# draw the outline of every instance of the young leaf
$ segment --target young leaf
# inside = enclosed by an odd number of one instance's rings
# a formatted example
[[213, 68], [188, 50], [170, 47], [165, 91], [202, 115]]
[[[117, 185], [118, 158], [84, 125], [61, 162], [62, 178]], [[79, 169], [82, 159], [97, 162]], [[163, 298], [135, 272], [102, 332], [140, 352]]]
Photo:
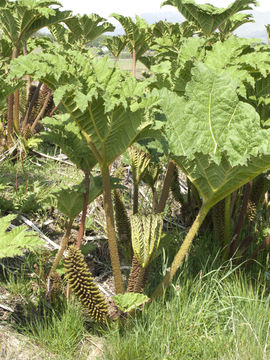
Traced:
[[131, 293], [119, 294], [114, 296], [113, 298], [114, 302], [122, 312], [127, 313], [138, 308], [150, 300], [146, 295], [138, 293], [133, 293], [129, 292]]

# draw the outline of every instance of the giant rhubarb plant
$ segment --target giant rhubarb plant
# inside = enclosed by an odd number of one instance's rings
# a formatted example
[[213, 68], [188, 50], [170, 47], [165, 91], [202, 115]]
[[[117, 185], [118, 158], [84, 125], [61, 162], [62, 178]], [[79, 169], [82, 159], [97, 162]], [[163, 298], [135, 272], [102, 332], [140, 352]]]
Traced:
[[126, 45], [129, 52], [132, 57], [133, 61], [132, 72], [135, 77], [136, 73], [136, 63], [145, 52], [149, 49], [150, 45], [151, 35], [150, 28], [146, 21], [136, 15], [136, 24], [131, 17], [127, 17], [114, 13], [110, 15], [120, 22], [125, 32]]
[[111, 259], [115, 283], [116, 292], [123, 292], [123, 284], [121, 276], [120, 265], [115, 233], [109, 171], [109, 165], [134, 142], [141, 132], [153, 123], [149, 111], [157, 100], [147, 90], [148, 82], [138, 82], [133, 76], [127, 76], [118, 69], [110, 67], [110, 62], [107, 58], [91, 60], [88, 56], [74, 50], [62, 51], [55, 54], [32, 54], [14, 61], [11, 71], [12, 76], [20, 77], [27, 74], [47, 84], [54, 92], [54, 98], [56, 102], [61, 101], [64, 109], [72, 118], [80, 130], [100, 167], [103, 181], [103, 195]]
[[[52, 8], [51, 6], [60, 6], [62, 5], [57, 1], [38, 0], [40, 1], [19, 0], [15, 1], [5, 1], [1, 2], [0, 23], [2, 37], [12, 44], [12, 59], [17, 58], [20, 54], [28, 39], [35, 33], [41, 29], [50, 25], [63, 21], [71, 16], [71, 11], [61, 11], [57, 8]], [[10, 95], [8, 107], [8, 135], [10, 140], [14, 128], [19, 130], [19, 92], [15, 91], [14, 95]]]
[[164, 278], [152, 296], [160, 295], [170, 282], [183, 261], [198, 230], [210, 209], [217, 203], [238, 188], [261, 173], [270, 168], [270, 145], [269, 141], [270, 131], [260, 128], [260, 117], [251, 105], [240, 101], [237, 95], [237, 86], [230, 74], [224, 71], [221, 75], [210, 69], [202, 63], [198, 63], [192, 70], [192, 80], [187, 84], [185, 97], [180, 97], [175, 93], [168, 90], [162, 90], [160, 94], [162, 101], [162, 108], [167, 118], [167, 136], [171, 157], [187, 176], [197, 189], [202, 201], [202, 205], [195, 220]]

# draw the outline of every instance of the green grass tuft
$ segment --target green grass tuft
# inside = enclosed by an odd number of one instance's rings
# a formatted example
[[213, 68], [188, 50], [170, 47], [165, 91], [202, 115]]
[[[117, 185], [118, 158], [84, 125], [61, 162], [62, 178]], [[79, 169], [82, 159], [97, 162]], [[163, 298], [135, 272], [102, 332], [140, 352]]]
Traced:
[[266, 296], [264, 291], [254, 284], [240, 272], [226, 271], [220, 268], [195, 279], [186, 277], [183, 282], [171, 288], [169, 299], [152, 303], [144, 310], [140, 317], [129, 320], [126, 324], [112, 327], [107, 337], [106, 353], [104, 359], [126, 360], [130, 359], [134, 360], [147, 359], [151, 360], [174, 359], [226, 359], [265, 360], [270, 358], [269, 334], [270, 318], [270, 295]]

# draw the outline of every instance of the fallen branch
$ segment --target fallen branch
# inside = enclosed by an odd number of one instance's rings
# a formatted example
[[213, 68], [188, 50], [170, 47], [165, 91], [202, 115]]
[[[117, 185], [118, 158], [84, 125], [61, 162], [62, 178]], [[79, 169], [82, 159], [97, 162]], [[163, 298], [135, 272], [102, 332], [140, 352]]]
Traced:
[[60, 246], [50, 239], [43, 233], [39, 230], [37, 226], [35, 225], [29, 220], [22, 215], [20, 215], [20, 217], [25, 224], [26, 224], [39, 234], [43, 240], [44, 240], [55, 249], [59, 249], [60, 247]]
[[61, 162], [61, 163], [72, 166], [76, 166], [71, 162], [67, 161], [60, 159], [62, 158], [56, 157], [55, 157], [41, 153], [35, 150], [31, 149], [31, 152], [42, 157], [54, 160], [55, 161]]
[[4, 161], [4, 160], [10, 156], [16, 148], [18, 146], [14, 145], [13, 147], [3, 153], [0, 158], [0, 162]]
[[0, 304], [0, 308], [1, 308], [5, 310], [10, 312], [14, 312], [14, 310], [7, 306], [2, 304]]

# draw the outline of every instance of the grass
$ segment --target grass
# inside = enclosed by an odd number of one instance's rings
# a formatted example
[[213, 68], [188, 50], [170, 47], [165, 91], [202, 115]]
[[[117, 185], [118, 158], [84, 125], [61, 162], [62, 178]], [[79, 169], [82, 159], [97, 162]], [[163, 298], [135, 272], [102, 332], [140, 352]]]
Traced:
[[40, 345], [42, 347], [49, 350], [53, 354], [58, 356], [58, 359], [74, 359], [75, 354], [78, 352], [79, 345], [84, 335], [84, 322], [81, 309], [75, 304], [67, 306], [61, 314], [54, 311], [49, 315], [45, 312], [41, 322], [39, 318], [32, 321], [23, 329], [23, 333]]
[[[270, 297], [269, 293], [270, 283], [268, 263], [262, 258], [262, 266], [251, 267], [247, 270], [243, 267], [233, 268], [230, 263], [220, 268], [219, 245], [214, 246], [210, 232], [196, 239], [188, 258], [178, 273], [178, 278], [170, 287], [165, 297], [146, 306], [143, 311], [135, 316], [102, 327], [91, 322], [86, 318], [80, 305], [75, 301], [67, 303], [63, 294], [55, 298], [53, 303], [48, 302], [45, 296], [46, 288], [46, 275], [49, 270], [53, 255], [44, 253], [30, 254], [18, 259], [12, 259], [5, 264], [7, 270], [4, 271], [5, 276], [0, 277], [0, 290], [9, 294], [10, 306], [16, 309], [4, 322], [13, 327], [14, 336], [23, 335], [37, 350], [37, 359], [55, 360], [68, 359], [139, 360], [145, 359], [158, 360], [221, 359], [266, 360], [270, 358]], [[36, 193], [38, 198], [42, 198], [43, 188], [49, 193], [51, 188], [78, 182], [78, 170], [74, 167], [60, 166], [53, 161], [32, 157], [25, 160], [25, 166], [29, 175], [29, 193]], [[170, 230], [162, 240], [165, 249], [153, 264], [149, 284], [146, 290], [148, 294], [152, 292], [169, 265], [185, 234], [180, 232]], [[5, 195], [14, 203], [9, 191], [14, 185], [16, 163], [6, 162], [1, 165], [0, 183], [8, 187]], [[19, 166], [18, 178], [22, 188], [24, 187], [24, 174]], [[39, 181], [35, 189], [30, 187], [34, 180]], [[16, 195], [26, 202], [19, 190]], [[29, 205], [31, 210], [33, 202], [30, 198]]]
[[[29, 291], [29, 278], [23, 273], [15, 279], [11, 275], [10, 282], [6, 282], [5, 287], [15, 295], [22, 294], [21, 309], [13, 326], [19, 332], [25, 335], [32, 345], [40, 347], [40, 359], [70, 359], [137, 360], [147, 359], [151, 360], [178, 359], [223, 359], [266, 360], [270, 358], [270, 309], [269, 280], [262, 271], [255, 277], [239, 268], [233, 269], [230, 263], [223, 267], [216, 267], [215, 256], [211, 264], [209, 260], [198, 274], [194, 277], [193, 266], [185, 265], [179, 277], [171, 287], [164, 298], [149, 304], [140, 312], [132, 317], [100, 327], [87, 320], [80, 305], [73, 299], [69, 304], [61, 297], [57, 307], [51, 307], [40, 294], [39, 301], [28, 302], [34, 297]], [[190, 256], [198, 260], [198, 253], [193, 251]], [[98, 352], [92, 357], [88, 357], [94, 348]]]
[[[132, 72], [132, 60], [131, 58], [125, 59], [121, 59], [120, 57], [117, 62], [118, 65], [121, 70]], [[137, 61], [136, 66], [136, 77], [138, 78], [142, 78], [142, 72], [147, 71], [147, 68], [139, 61]], [[112, 60], [112, 64], [114, 61], [115, 60]]]
[[193, 279], [187, 278], [181, 283], [172, 288], [168, 299], [150, 304], [148, 308], [143, 311], [142, 315], [134, 319], [130, 319], [128, 323], [113, 326], [106, 337], [106, 353], [104, 359], [130, 359], [134, 360], [147, 359], [155, 360], [170, 359], [241, 359], [250, 360], [269, 359], [270, 354], [269, 339], [270, 313], [269, 296], [266, 295], [263, 289], [259, 289], [258, 285], [253, 285], [245, 276], [238, 272], [229, 271], [225, 272], [220, 268], [205, 275], [201, 278]]

